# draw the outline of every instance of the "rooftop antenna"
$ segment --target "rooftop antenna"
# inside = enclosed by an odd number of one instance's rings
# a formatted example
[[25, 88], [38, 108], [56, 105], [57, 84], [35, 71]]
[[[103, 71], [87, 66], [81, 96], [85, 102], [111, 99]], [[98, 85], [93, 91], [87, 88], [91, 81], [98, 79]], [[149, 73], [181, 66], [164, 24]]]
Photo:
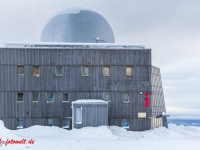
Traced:
[[96, 41], [97, 43], [102, 42], [104, 42], [104, 40], [102, 40], [98, 37], [96, 37]]

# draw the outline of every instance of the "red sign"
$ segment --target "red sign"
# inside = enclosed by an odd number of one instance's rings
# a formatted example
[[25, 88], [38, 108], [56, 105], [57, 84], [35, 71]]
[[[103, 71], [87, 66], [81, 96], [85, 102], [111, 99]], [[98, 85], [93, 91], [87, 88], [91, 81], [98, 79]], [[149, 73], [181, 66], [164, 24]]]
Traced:
[[146, 105], [147, 109], [150, 105], [149, 92], [145, 92], [145, 94], [143, 95], [145, 95], [144, 99], [145, 103], [145, 107]]

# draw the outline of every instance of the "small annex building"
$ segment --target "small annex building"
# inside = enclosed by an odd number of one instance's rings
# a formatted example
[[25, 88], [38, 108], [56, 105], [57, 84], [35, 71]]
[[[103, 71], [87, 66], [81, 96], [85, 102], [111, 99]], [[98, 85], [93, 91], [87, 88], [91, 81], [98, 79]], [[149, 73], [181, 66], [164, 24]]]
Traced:
[[80, 128], [90, 126], [95, 127], [105, 125], [107, 126], [108, 124], [108, 102], [107, 102], [103, 100], [97, 100], [90, 99], [86, 100], [77, 100], [73, 102], [72, 103], [72, 129], [75, 128]]
[[44, 27], [41, 34], [40, 42], [7, 42], [4, 47], [0, 47], [0, 118], [8, 129], [26, 128], [34, 125], [55, 126], [61, 127], [67, 129], [79, 128], [88, 126], [113, 125], [118, 126], [137, 131], [149, 130], [163, 125], [167, 126], [167, 117], [161, 115], [166, 111], [160, 69], [152, 65], [152, 52], [151, 48], [147, 48], [143, 45], [127, 44], [121, 44], [115, 43], [115, 38], [111, 27], [104, 17], [92, 10], [81, 7], [71, 7], [63, 10], [53, 15]]

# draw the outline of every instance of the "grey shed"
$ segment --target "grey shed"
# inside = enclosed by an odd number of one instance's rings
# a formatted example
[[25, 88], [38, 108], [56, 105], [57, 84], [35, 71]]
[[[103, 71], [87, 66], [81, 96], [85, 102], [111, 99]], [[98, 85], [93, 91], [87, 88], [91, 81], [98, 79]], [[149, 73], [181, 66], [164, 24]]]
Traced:
[[73, 102], [72, 103], [72, 129], [75, 128], [80, 128], [90, 126], [95, 127], [104, 125], [108, 125], [108, 102], [106, 102], [103, 100], [102, 100], [84, 99], [82, 100], [77, 100]]

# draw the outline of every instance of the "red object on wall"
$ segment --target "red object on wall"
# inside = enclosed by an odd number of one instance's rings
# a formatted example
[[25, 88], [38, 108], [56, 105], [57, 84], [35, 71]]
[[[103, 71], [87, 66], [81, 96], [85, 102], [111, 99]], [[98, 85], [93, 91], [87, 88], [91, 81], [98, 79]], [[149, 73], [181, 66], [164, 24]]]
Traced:
[[145, 96], [148, 97], [149, 95], [149, 93], [147, 92], [145, 92]]
[[150, 105], [149, 92], [145, 92], [145, 98], [144, 96], [145, 106], [148, 108]]
[[144, 99], [146, 103], [145, 106], [148, 107], [149, 107], [149, 98], [147, 98], [145, 97]]

